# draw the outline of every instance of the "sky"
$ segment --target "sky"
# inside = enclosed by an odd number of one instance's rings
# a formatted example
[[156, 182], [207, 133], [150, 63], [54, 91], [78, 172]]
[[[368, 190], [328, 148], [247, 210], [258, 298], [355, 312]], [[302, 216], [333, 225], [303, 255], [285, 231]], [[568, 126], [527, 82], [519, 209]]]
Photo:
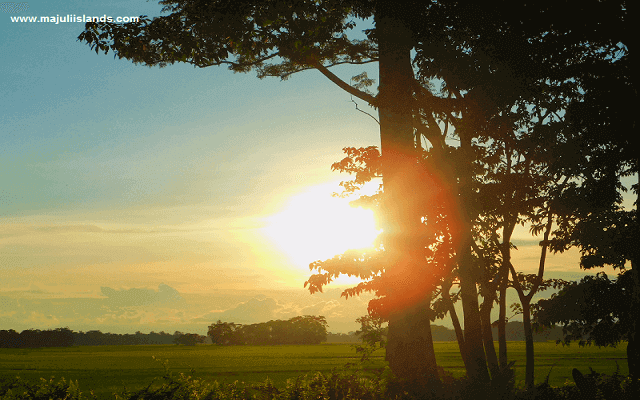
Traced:
[[[331, 164], [343, 158], [342, 147], [380, 146], [378, 126], [374, 120], [356, 110], [348, 95], [315, 70], [295, 74], [285, 82], [275, 78], [258, 79], [254, 72], [236, 75], [224, 67], [197, 68], [184, 64], [152, 69], [91, 51], [88, 45], [75, 40], [84, 29], [84, 23], [12, 23], [11, 16], [98, 15], [116, 16], [161, 15], [158, 2], [134, 1], [30, 1], [18, 9], [0, 11], [0, 211], [0, 329], [45, 329], [66, 326], [75, 330], [99, 329], [105, 332], [187, 331], [205, 334], [207, 326], [219, 319], [240, 323], [253, 323], [308, 314], [327, 316], [330, 332], [345, 332], [358, 329], [355, 319], [365, 314], [369, 297], [340, 299], [341, 288], [353, 281], [345, 278], [321, 293], [312, 295], [302, 287], [310, 272], [307, 264], [371, 242], [377, 233], [370, 211], [348, 207], [348, 201], [330, 197], [348, 176], [331, 171]], [[531, 274], [537, 269], [538, 241], [522, 229], [514, 238], [519, 249], [514, 256], [514, 265]], [[581, 277], [576, 250], [547, 259], [550, 277]], [[364, 71], [376, 79], [376, 64], [337, 68], [332, 71], [345, 80]], [[448, 318], [440, 323], [450, 326]]]

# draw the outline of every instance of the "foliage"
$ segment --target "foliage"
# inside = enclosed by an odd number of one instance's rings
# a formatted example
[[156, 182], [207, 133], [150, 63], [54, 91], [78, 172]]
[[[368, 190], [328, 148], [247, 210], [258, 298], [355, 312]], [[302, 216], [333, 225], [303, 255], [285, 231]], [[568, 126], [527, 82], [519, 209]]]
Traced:
[[214, 324], [210, 325], [208, 331], [208, 336], [211, 337], [213, 343], [216, 344], [225, 345], [242, 344], [242, 336], [236, 333], [241, 329], [241, 325], [239, 324], [223, 322], [219, 320]]
[[57, 381], [53, 377], [49, 379], [41, 378], [37, 384], [31, 384], [18, 378], [8, 381], [3, 382], [0, 387], [0, 399], [7, 400], [16, 400], [20, 399], [37, 400], [43, 400], [58, 399], [71, 400], [96, 399], [92, 392], [89, 393], [90, 397], [80, 391], [79, 386], [77, 381], [66, 381], [63, 377]]
[[[566, 239], [581, 249], [581, 267], [586, 268], [601, 267], [607, 265], [624, 269], [628, 260], [637, 260], [638, 224], [636, 211], [622, 208], [622, 194], [630, 189], [622, 185], [621, 178], [637, 175], [639, 166], [635, 142], [638, 126], [636, 113], [631, 111], [637, 99], [637, 66], [634, 67], [631, 38], [619, 37], [619, 42], [612, 43], [609, 50], [610, 55], [604, 59], [593, 59], [590, 66], [580, 71], [580, 80], [584, 95], [581, 102], [573, 103], [567, 110], [567, 118], [573, 135], [576, 139], [557, 151], [566, 153], [563, 162], [558, 166], [571, 172], [581, 184], [563, 199], [566, 205], [571, 204], [579, 217], [578, 222], [569, 229]], [[627, 18], [621, 18], [618, 29], [633, 29], [633, 22]], [[631, 188], [637, 200], [638, 186], [637, 181]]]
[[[406, 400], [421, 399], [444, 400], [472, 400], [495, 399], [500, 392], [500, 399], [525, 400], [539, 399], [550, 400], [606, 399], [629, 400], [637, 398], [638, 390], [628, 378], [616, 372], [612, 375], [599, 374], [592, 369], [586, 376], [574, 368], [574, 378], [577, 384], [568, 383], [561, 387], [553, 387], [545, 382], [529, 390], [511, 389], [504, 393], [493, 387], [486, 387], [483, 392], [472, 391], [473, 386], [464, 378], [447, 380], [441, 387], [422, 389], [405, 385], [398, 381], [386, 370], [374, 377], [366, 377], [354, 370], [334, 370], [328, 373], [318, 372], [304, 375], [288, 380], [283, 388], [278, 388], [268, 379], [259, 384], [250, 385], [238, 381], [228, 384], [211, 383], [188, 374], [180, 373], [176, 374], [167, 369], [163, 375], [141, 390], [113, 393], [116, 400], [275, 400], [323, 399], [332, 400]], [[57, 381], [53, 378], [32, 384], [17, 378], [0, 384], [0, 400], [48, 400], [53, 399], [76, 400], [97, 400], [92, 391], [88, 395], [79, 390], [78, 383], [67, 381], [63, 378]]]
[[[166, 16], [149, 19], [146, 15], [136, 24], [88, 23], [78, 39], [87, 43], [96, 53], [114, 51], [114, 57], [125, 58], [140, 64], [163, 67], [176, 62], [188, 63], [201, 68], [216, 65], [226, 65], [235, 72], [246, 72], [256, 69], [259, 77], [277, 76], [283, 79], [298, 71], [315, 67], [319, 63], [334, 65], [346, 63], [361, 64], [375, 59], [376, 51], [369, 41], [348, 40], [346, 31], [354, 26], [354, 22], [345, 18], [349, 13], [349, 2], [337, 1], [307, 1], [229, 2], [225, 1], [207, 2], [162, 0], [163, 12], [171, 12]], [[282, 61], [278, 65], [272, 61]]]
[[325, 317], [321, 316], [311, 316], [307, 315], [294, 317], [286, 321], [278, 320], [248, 325], [230, 323], [219, 321], [209, 326], [208, 334], [212, 339], [213, 343], [224, 345], [270, 345], [293, 344], [318, 344], [327, 340], [327, 323]]
[[361, 362], [369, 361], [374, 352], [385, 347], [386, 345], [386, 339], [388, 332], [388, 327], [383, 327], [385, 322], [380, 316], [365, 315], [355, 320], [361, 324], [361, 329], [355, 333], [362, 339], [362, 344], [354, 345], [357, 354], [359, 354]]
[[[339, 399], [350, 400], [383, 399], [385, 392], [385, 380], [389, 375], [382, 375], [375, 378], [365, 378], [356, 371], [346, 370], [341, 371], [335, 370], [328, 373], [317, 372], [290, 379], [283, 388], [276, 388], [268, 378], [261, 384], [250, 385], [236, 381], [230, 384], [211, 383], [183, 373], [173, 374], [164, 362], [165, 373], [143, 389], [134, 391], [124, 390], [119, 393], [114, 393], [116, 400], [144, 400], [231, 399], [236, 400], [245, 399], [284, 400], [305, 398], [310, 399]], [[3, 384], [0, 388], [0, 400], [45, 400], [56, 399], [73, 400], [96, 399], [92, 391], [89, 398], [79, 390], [77, 382], [68, 382], [63, 378], [56, 382], [53, 377], [49, 380], [41, 379], [39, 383], [31, 384], [17, 378]]]
[[627, 340], [632, 326], [630, 310], [632, 297], [634, 288], [633, 284], [632, 271], [628, 271], [619, 275], [617, 279], [611, 281], [605, 273], [599, 273], [595, 276], [586, 276], [581, 280], [565, 287], [549, 299], [539, 300], [534, 312], [538, 324], [547, 326], [555, 324], [562, 324], [566, 342], [585, 340], [593, 341], [597, 346], [614, 346], [623, 340]]

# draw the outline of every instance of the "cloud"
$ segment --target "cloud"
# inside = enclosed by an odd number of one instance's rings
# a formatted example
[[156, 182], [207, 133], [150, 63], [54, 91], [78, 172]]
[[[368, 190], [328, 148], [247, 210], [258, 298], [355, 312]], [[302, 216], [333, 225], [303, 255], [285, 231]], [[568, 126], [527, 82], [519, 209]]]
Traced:
[[[355, 319], [366, 314], [369, 294], [347, 300], [340, 298], [341, 289], [329, 288], [324, 292], [311, 296], [306, 290], [274, 290], [263, 293], [255, 291], [212, 291], [205, 294], [181, 294], [169, 285], [160, 285], [156, 290], [144, 288], [118, 289], [106, 286], [102, 287], [102, 297], [45, 298], [41, 296], [26, 296], [24, 292], [0, 296], [0, 324], [19, 331], [23, 329], [67, 326], [76, 331], [96, 329], [105, 332], [126, 333], [155, 330], [192, 332], [206, 334], [208, 326], [218, 320], [246, 324], [265, 322], [272, 320], [283, 320], [302, 315], [321, 315], [326, 316], [330, 332], [346, 332], [359, 329]], [[59, 323], [53, 326], [47, 316], [55, 317]]]
[[143, 318], [143, 314], [139, 312], [133, 311], [126, 311], [119, 314], [114, 313], [110, 314], [105, 314], [97, 318], [93, 321], [101, 325], [107, 324], [114, 325], [136, 325], [140, 324]]
[[242, 324], [264, 322], [275, 319], [278, 314], [278, 310], [283, 308], [274, 298], [253, 298], [246, 302], [243, 302], [232, 308], [222, 311], [217, 311], [208, 313], [196, 319], [198, 321], [212, 323], [219, 319], [227, 322], [244, 323]]
[[58, 327], [60, 322], [58, 318], [52, 315], [46, 315], [40, 312], [32, 311], [27, 317], [24, 321], [34, 326], [50, 328]]
[[179, 302], [183, 300], [178, 291], [170, 286], [164, 284], [160, 284], [158, 290], [134, 288], [118, 290], [108, 287], [101, 287], [102, 294], [107, 297], [110, 304], [118, 306], [138, 306], [154, 304], [169, 304]]
[[285, 320], [296, 316], [309, 315], [321, 315], [334, 322], [337, 329], [343, 330], [343, 324], [353, 324], [356, 318], [366, 313], [366, 303], [358, 302], [347, 302], [334, 299], [306, 305], [290, 302], [282, 302], [272, 298], [268, 298], [263, 295], [260, 295], [227, 310], [210, 312], [191, 321], [211, 324], [218, 320], [244, 324], [260, 323], [278, 319]]
[[314, 305], [305, 307], [300, 310], [301, 315], [322, 315], [328, 318], [333, 317], [341, 316], [342, 314], [340, 311], [341, 308], [345, 308], [336, 300], [332, 300], [328, 301], [323, 301]]
[[98, 226], [92, 225], [56, 225], [54, 226], [34, 226], [29, 229], [40, 232], [103, 232], [104, 230]]
[[145, 228], [114, 229], [107, 229], [91, 224], [79, 224], [75, 225], [42, 225], [30, 226], [28, 230], [37, 232], [48, 233], [66, 233], [70, 232], [91, 233], [124, 233], [147, 234], [164, 233], [183, 232], [183, 230], [163, 228], [143, 229]]

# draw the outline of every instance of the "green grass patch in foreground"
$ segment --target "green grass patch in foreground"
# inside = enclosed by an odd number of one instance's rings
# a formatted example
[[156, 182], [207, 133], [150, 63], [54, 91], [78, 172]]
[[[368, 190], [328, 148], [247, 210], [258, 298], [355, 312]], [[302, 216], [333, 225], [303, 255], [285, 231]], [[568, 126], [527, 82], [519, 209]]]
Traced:
[[[164, 374], [164, 366], [152, 359], [168, 360], [168, 366], [172, 372], [190, 375], [208, 382], [232, 383], [238, 381], [252, 384], [263, 383], [267, 377], [278, 387], [284, 387], [288, 379], [317, 371], [328, 372], [335, 368], [342, 368], [345, 364], [359, 362], [350, 344], [323, 344], [318, 345], [258, 346], [222, 346], [202, 345], [194, 347], [167, 345], [110, 346], [33, 349], [0, 349], [0, 377], [11, 378], [18, 376], [27, 381], [36, 382], [40, 378], [61, 377], [78, 382], [82, 391], [92, 390], [101, 398], [112, 397], [112, 393], [121, 391], [125, 387], [131, 391], [148, 386], [154, 379]], [[627, 374], [626, 343], [615, 348], [578, 347], [576, 343], [567, 348], [553, 343], [536, 343], [536, 382], [543, 382], [553, 366], [550, 376], [550, 385], [559, 387], [571, 378], [571, 370], [575, 367], [587, 374], [589, 366], [601, 373], [612, 374], [616, 369], [616, 361], [620, 367], [620, 374]], [[464, 368], [456, 342], [435, 342], [437, 363], [456, 377], [464, 376]], [[521, 384], [524, 380], [525, 350], [523, 342], [509, 342], [508, 347], [510, 360], [516, 360], [516, 382]], [[385, 367], [384, 349], [375, 353], [372, 362], [365, 365], [369, 369]]]

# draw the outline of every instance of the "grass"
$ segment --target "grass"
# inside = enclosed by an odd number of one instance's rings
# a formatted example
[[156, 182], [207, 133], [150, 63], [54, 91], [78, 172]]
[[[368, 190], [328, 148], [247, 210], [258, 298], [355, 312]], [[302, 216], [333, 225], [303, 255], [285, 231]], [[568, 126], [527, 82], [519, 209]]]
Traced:
[[[571, 370], [577, 368], [584, 373], [589, 373], [589, 367], [600, 373], [613, 374], [619, 365], [619, 374], [628, 375], [628, 369], [626, 351], [627, 343], [622, 343], [617, 348], [591, 346], [580, 348], [576, 342], [569, 346], [557, 345], [553, 342], [536, 342], [534, 346], [535, 352], [535, 383], [542, 383], [549, 374], [549, 382], [551, 386], [562, 386], [567, 380], [573, 382]], [[462, 377], [465, 373], [464, 366], [461, 359], [458, 347], [456, 342], [434, 342], [437, 363], [456, 377]], [[524, 387], [526, 359], [525, 342], [508, 342], [508, 355], [509, 361], [515, 361], [516, 383]], [[496, 352], [499, 346], [496, 341]]]
[[[261, 383], [268, 377], [279, 387], [284, 386], [287, 379], [315, 371], [327, 372], [335, 368], [342, 368], [345, 364], [359, 362], [350, 344], [324, 344], [320, 345], [260, 346], [233, 346], [225, 347], [202, 345], [194, 347], [167, 345], [110, 346], [33, 349], [0, 349], [0, 377], [11, 378], [18, 376], [25, 380], [35, 382], [40, 378], [63, 377], [69, 380], [77, 380], [82, 391], [93, 389], [100, 398], [113, 397], [112, 393], [122, 391], [125, 387], [129, 390], [136, 390], [148, 386], [153, 379], [164, 375], [164, 366], [152, 359], [167, 360], [170, 370], [177, 373], [182, 372], [207, 381]], [[571, 370], [575, 367], [586, 373], [591, 367], [598, 372], [610, 374], [616, 370], [616, 361], [622, 374], [627, 374], [626, 343], [616, 348], [578, 347], [576, 343], [568, 347], [557, 346], [553, 343], [536, 343], [536, 382], [542, 382], [550, 372], [551, 386], [562, 386], [566, 380], [571, 381]], [[456, 342], [435, 342], [437, 363], [457, 377], [464, 376], [464, 369]], [[521, 385], [524, 380], [525, 354], [524, 342], [509, 342], [509, 359], [516, 361], [516, 382]], [[366, 364], [366, 369], [384, 368], [384, 350], [374, 353], [373, 362]]]

